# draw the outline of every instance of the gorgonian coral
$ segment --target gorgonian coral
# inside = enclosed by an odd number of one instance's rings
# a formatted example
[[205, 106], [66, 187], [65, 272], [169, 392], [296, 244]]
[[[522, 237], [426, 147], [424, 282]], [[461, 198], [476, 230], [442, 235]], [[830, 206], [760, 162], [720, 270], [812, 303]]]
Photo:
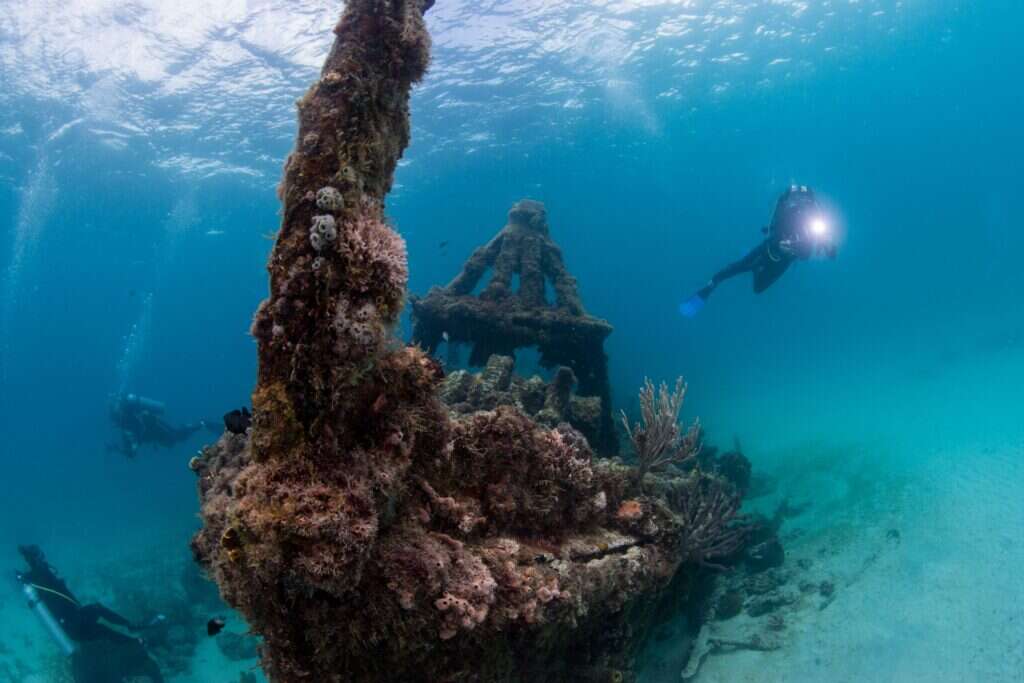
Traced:
[[621, 416], [623, 426], [631, 441], [638, 466], [637, 475], [638, 481], [642, 486], [644, 474], [658, 470], [670, 464], [682, 464], [696, 455], [700, 448], [700, 423], [696, 420], [684, 434], [679, 426], [679, 415], [686, 393], [686, 386], [681, 377], [677, 379], [672, 393], [663, 382], [657, 392], [650, 380], [645, 379], [645, 383], [639, 394], [642, 422], [632, 426], [624, 411]]
[[739, 495], [726, 483], [712, 476], [697, 471], [689, 477], [689, 483], [683, 494], [678, 497], [678, 504], [682, 521], [682, 545], [686, 560], [707, 567], [722, 570], [726, 568], [716, 561], [736, 553], [744, 543], [749, 527], [738, 514], [741, 501]]

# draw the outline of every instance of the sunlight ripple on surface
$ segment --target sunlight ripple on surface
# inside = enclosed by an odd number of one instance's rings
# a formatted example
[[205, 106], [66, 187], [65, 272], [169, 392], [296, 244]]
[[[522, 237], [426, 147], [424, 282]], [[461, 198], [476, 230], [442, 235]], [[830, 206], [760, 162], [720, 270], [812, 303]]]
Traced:
[[[735, 91], [746, 83], [764, 86], [790, 73], [810, 73], [819, 59], [841, 60], [866, 41], [843, 40], [844, 35], [883, 35], [901, 22], [902, 5], [872, 0], [812, 3], [799, 1], [647, 0], [579, 2], [540, 0], [510, 2], [455, 0], [438, 4], [428, 15], [437, 48], [431, 73], [416, 93], [418, 153], [431, 153], [491, 132], [490, 147], [551, 133], [606, 106], [650, 135], [660, 131], [655, 101], [688, 108]], [[340, 3], [321, 1], [219, 2], [142, 0], [129, 5], [111, 0], [46, 1], [0, 6], [0, 100], [28, 97], [71, 109], [72, 116], [86, 116], [114, 150], [128, 147], [132, 139], [147, 138], [161, 166], [201, 175], [224, 173], [276, 176], [280, 166], [257, 151], [269, 145], [285, 153], [294, 129], [291, 101], [300, 95], [322, 61], [327, 43], [322, 39], [335, 23]], [[517, 125], [534, 128], [530, 135], [494, 135], [513, 115]], [[0, 117], [0, 128], [18, 124], [16, 111]], [[170, 153], [185, 141], [194, 142], [194, 154]], [[552, 105], [564, 112], [556, 119], [538, 114]], [[256, 115], [263, 120], [258, 132], [248, 125]], [[818, 37], [828, 33], [830, 45]]]

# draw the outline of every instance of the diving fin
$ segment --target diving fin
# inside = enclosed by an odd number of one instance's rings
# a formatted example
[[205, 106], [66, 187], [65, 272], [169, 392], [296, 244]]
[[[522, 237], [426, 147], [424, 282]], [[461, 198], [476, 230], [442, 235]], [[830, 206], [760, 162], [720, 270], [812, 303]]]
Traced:
[[695, 293], [694, 295], [679, 305], [679, 311], [684, 317], [691, 318], [695, 317], [702, 309], [706, 303], [706, 299], [699, 293]]

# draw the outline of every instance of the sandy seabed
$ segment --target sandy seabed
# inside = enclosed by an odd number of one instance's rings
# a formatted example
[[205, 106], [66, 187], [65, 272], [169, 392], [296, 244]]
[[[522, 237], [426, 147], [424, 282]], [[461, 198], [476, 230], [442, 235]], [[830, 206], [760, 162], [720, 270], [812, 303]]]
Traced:
[[[772, 682], [776, 683], [892, 681], [934, 683], [980, 681], [996, 683], [1024, 681], [1024, 533], [1024, 407], [1018, 393], [1024, 381], [1024, 353], [989, 354], [924, 376], [917, 372], [885, 385], [877, 375], [834, 385], [835, 404], [818, 412], [805, 407], [823, 435], [814, 443], [796, 448], [779, 447], [763, 467], [778, 483], [775, 493], [753, 503], [768, 513], [784, 497], [807, 508], [782, 526], [792, 592], [798, 583], [832, 583], [835, 592], [827, 599], [814, 592], [779, 610], [778, 650], [721, 649], [708, 655], [694, 680], [700, 683]], [[710, 637], [742, 641], [754, 632], [764, 633], [764, 623], [745, 614], [710, 625]], [[812, 394], [830, 393], [819, 386]]]

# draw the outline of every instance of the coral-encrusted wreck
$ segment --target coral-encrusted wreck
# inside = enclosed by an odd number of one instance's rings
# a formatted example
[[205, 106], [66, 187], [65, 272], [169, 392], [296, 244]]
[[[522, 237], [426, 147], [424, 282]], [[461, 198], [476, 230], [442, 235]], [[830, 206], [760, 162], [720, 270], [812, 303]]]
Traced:
[[513, 406], [539, 424], [554, 427], [566, 422], [582, 433], [591, 444], [597, 441], [602, 429], [602, 407], [600, 397], [576, 395], [573, 390], [577, 380], [570, 367], [561, 366], [555, 371], [551, 380], [546, 382], [538, 376], [523, 378], [514, 373], [515, 357], [493, 355], [479, 374], [474, 375], [465, 370], [458, 370], [447, 375], [441, 385], [440, 397], [453, 413], [463, 415], [504, 406]]
[[421, 13], [432, 3], [424, 0], [349, 0], [320, 79], [299, 102], [299, 133], [281, 185], [284, 221], [269, 263], [270, 296], [258, 309], [253, 326], [260, 357], [252, 426], [247, 434], [226, 434], [191, 463], [198, 476], [203, 527], [192, 543], [196, 557], [218, 583], [222, 594], [263, 638], [262, 664], [272, 681], [628, 681], [633, 653], [651, 624], [665, 588], [695, 554], [686, 547], [685, 519], [671, 504], [699, 473], [638, 490], [631, 468], [594, 459], [585, 439], [570, 426], [542, 427], [511, 406], [453, 418], [438, 399], [441, 369], [423, 350], [401, 345], [389, 334], [402, 307], [407, 271], [404, 244], [383, 218], [383, 201], [409, 136], [408, 91], [426, 70], [430, 44]]
[[[467, 344], [471, 346], [469, 361], [471, 365], [481, 366], [493, 355], [513, 356], [517, 348], [537, 347], [541, 364], [548, 368], [569, 367], [577, 378], [579, 395], [599, 398], [600, 418], [596, 432], [587, 435], [590, 442], [600, 453], [610, 455], [618, 452], [618, 440], [611, 415], [611, 400], [604, 341], [613, 330], [610, 324], [587, 313], [578, 292], [577, 283], [564, 264], [561, 250], [551, 237], [544, 204], [524, 198], [509, 210], [508, 223], [491, 241], [475, 250], [456, 277], [445, 287], [435, 287], [423, 299], [412, 297], [414, 323], [413, 340], [433, 353], [444, 336], [449, 346]], [[492, 276], [477, 296], [473, 293], [489, 270]], [[554, 302], [546, 299], [546, 284], [551, 286]], [[513, 288], [516, 276], [519, 281], [519, 289]]]

